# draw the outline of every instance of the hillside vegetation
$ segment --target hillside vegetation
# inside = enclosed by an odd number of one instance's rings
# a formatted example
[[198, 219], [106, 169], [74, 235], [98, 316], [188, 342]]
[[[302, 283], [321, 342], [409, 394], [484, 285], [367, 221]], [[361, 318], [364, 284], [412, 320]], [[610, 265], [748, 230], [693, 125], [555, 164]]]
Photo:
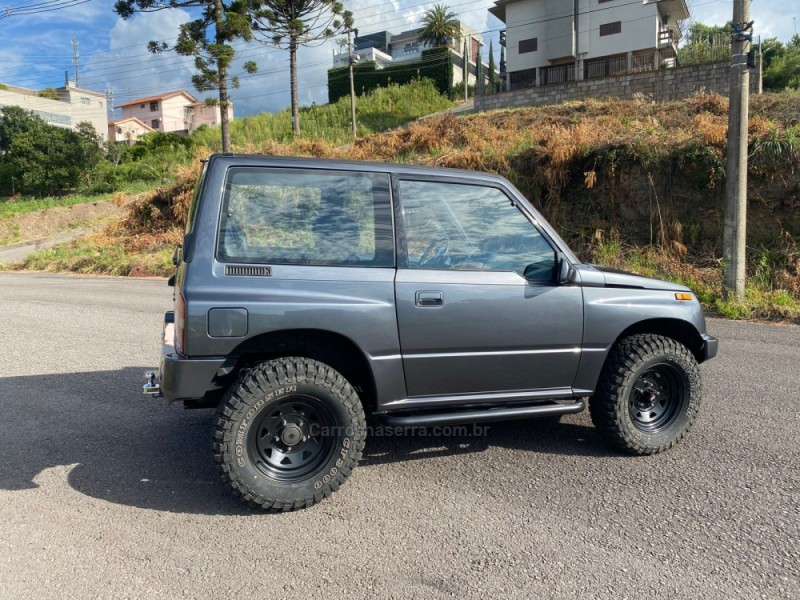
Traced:
[[[439, 93], [430, 80], [422, 79], [402, 86], [396, 85], [376, 89], [368, 94], [357, 99], [357, 131], [360, 137], [397, 127], [421, 117], [445, 110], [455, 104]], [[334, 103], [300, 108], [301, 139], [323, 141], [334, 146], [352, 142], [351, 110], [349, 96]], [[236, 120], [231, 124], [232, 142], [238, 151], [257, 151], [267, 140], [280, 143], [290, 143], [294, 140], [291, 123], [291, 111], [287, 109], [276, 114], [264, 113]], [[202, 128], [191, 137], [201, 146], [217, 152], [221, 146], [219, 132], [217, 128]]]
[[[707, 307], [736, 318], [776, 318], [800, 322], [800, 210], [800, 94], [782, 93], [753, 98], [750, 127], [749, 289], [747, 303], [724, 301], [721, 291], [721, 251], [727, 119], [727, 100], [717, 95], [695, 97], [684, 102], [657, 104], [646, 101], [595, 100], [544, 107], [506, 110], [461, 117], [447, 115], [415, 123], [406, 128], [368, 136], [348, 146], [339, 146], [342, 138], [331, 134], [328, 141], [300, 139], [290, 143], [255, 138], [244, 124], [234, 140], [239, 150], [279, 155], [298, 155], [401, 162], [490, 171], [507, 176], [551, 221], [583, 259], [684, 282], [694, 288]], [[45, 252], [27, 262], [26, 267], [96, 272], [168, 274], [172, 244], [178, 243], [195, 168], [185, 170], [176, 188], [161, 190], [132, 204], [125, 221], [65, 249]]]

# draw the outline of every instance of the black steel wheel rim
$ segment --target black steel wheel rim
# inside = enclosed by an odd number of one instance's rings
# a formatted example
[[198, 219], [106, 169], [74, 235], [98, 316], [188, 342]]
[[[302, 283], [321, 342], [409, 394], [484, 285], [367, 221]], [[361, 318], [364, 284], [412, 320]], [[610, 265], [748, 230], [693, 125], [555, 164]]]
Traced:
[[677, 366], [667, 363], [660, 363], [649, 367], [638, 376], [629, 396], [628, 407], [630, 417], [635, 427], [644, 433], [659, 433], [669, 428], [685, 410], [688, 404], [689, 381], [685, 372]]
[[295, 481], [304, 479], [316, 472], [331, 458], [334, 448], [334, 431], [335, 419], [331, 410], [325, 403], [312, 396], [298, 395], [283, 399], [263, 410], [261, 415], [257, 415], [248, 435], [247, 447], [251, 460], [264, 475], [279, 481]]

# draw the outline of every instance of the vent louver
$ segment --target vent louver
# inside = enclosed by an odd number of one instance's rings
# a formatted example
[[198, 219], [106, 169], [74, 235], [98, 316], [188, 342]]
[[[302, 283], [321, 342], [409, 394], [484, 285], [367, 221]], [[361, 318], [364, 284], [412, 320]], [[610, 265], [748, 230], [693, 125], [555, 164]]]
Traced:
[[226, 265], [225, 270], [225, 275], [232, 276], [246, 276], [269, 277], [271, 276], [271, 267], [263, 266], [244, 266]]

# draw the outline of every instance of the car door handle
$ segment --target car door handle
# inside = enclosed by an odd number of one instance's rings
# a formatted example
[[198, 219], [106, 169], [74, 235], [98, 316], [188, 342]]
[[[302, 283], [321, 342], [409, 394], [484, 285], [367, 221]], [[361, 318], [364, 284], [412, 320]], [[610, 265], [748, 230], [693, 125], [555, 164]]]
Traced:
[[419, 307], [437, 307], [443, 305], [443, 293], [439, 291], [418, 291], [415, 295], [415, 304]]

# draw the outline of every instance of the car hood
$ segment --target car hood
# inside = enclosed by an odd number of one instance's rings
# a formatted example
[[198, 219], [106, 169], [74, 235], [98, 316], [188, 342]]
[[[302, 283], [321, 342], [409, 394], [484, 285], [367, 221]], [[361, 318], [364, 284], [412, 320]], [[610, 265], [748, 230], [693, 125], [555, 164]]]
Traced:
[[686, 286], [662, 280], [640, 276], [621, 270], [590, 264], [583, 264], [575, 266], [581, 275], [583, 283], [590, 286], [657, 290], [691, 292]]

